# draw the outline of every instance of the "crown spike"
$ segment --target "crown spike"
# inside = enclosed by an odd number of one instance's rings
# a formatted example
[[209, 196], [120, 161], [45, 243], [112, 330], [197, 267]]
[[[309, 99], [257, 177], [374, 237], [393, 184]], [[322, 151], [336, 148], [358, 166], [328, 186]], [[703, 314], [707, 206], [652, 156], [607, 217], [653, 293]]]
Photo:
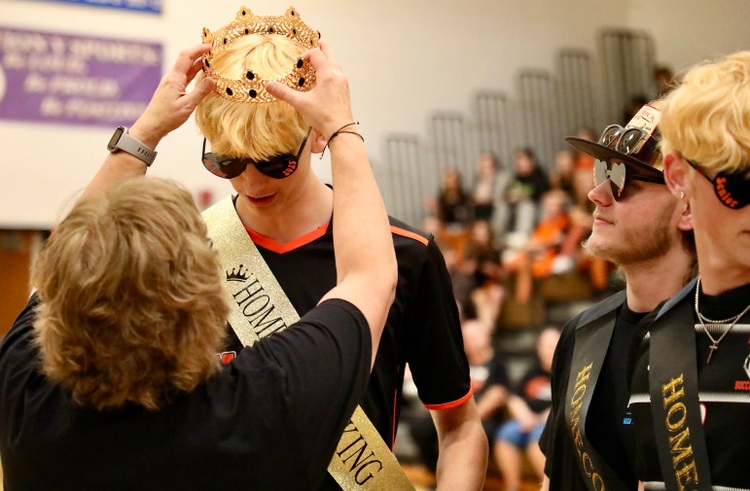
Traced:
[[[213, 33], [209, 29], [204, 27], [202, 33], [202, 42], [212, 44], [212, 49], [204, 55], [203, 72], [215, 81], [215, 91], [224, 98], [237, 102], [250, 103], [264, 103], [278, 100], [266, 91], [266, 86], [272, 79], [262, 79], [248, 69], [244, 77], [237, 79], [224, 78], [213, 69], [214, 56], [245, 35], [255, 34], [270, 35], [282, 35], [309, 49], [319, 46], [320, 32], [312, 29], [303, 22], [295, 8], [291, 5], [282, 16], [257, 16], [244, 5], [235, 16], [235, 20]], [[273, 80], [298, 91], [308, 91], [316, 84], [315, 71], [309, 62], [298, 59], [288, 74]]]
[[232, 268], [231, 272], [227, 270], [226, 273], [226, 281], [244, 282], [249, 278], [248, 271], [247, 267], [243, 272], [243, 264], [240, 264], [235, 272], [235, 268]]

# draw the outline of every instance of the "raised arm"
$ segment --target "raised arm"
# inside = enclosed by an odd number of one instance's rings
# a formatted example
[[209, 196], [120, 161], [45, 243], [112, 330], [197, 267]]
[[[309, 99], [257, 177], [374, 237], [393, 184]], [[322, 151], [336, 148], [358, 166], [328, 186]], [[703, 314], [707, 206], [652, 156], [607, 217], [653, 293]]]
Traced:
[[[270, 93], [292, 105], [316, 131], [323, 135], [329, 143], [334, 187], [333, 199], [334, 243], [336, 261], [337, 285], [321, 299], [340, 298], [351, 302], [363, 313], [369, 324], [373, 341], [373, 362], [389, 308], [394, 298], [397, 276], [397, 266], [388, 217], [373, 174], [362, 138], [358, 134], [341, 133], [331, 139], [331, 135], [344, 126], [353, 122], [347, 79], [331, 49], [324, 41], [319, 47], [306, 53], [303, 57], [309, 60], [316, 71], [316, 86], [308, 92], [298, 92], [278, 83], [270, 83], [267, 88]], [[346, 127], [346, 131], [356, 132], [356, 125]]]
[[[129, 130], [130, 135], [151, 149], [155, 149], [162, 138], [185, 122], [198, 104], [213, 89], [213, 80], [206, 78], [202, 79], [190, 93], [187, 92], [187, 87], [201, 69], [201, 56], [211, 48], [209, 44], [200, 44], [187, 49], [180, 53], [173, 67], [161, 80], [147, 108]], [[102, 166], [90, 183], [86, 190], [86, 195], [106, 189], [115, 183], [128, 178], [145, 175], [147, 167], [143, 161], [123, 151], [117, 151], [108, 155]]]

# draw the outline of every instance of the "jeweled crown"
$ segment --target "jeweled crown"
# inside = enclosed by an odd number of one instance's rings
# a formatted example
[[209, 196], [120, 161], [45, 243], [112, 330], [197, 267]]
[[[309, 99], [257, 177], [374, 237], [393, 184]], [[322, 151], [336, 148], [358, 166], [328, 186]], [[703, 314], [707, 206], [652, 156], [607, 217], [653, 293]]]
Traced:
[[[319, 46], [320, 33], [307, 26], [301, 19], [294, 7], [289, 7], [283, 16], [256, 16], [248, 8], [243, 6], [232, 22], [213, 33], [205, 27], [203, 31], [203, 43], [210, 43], [214, 47], [203, 58], [203, 72], [215, 81], [217, 92], [223, 97], [232, 101], [248, 103], [264, 103], [278, 100], [266, 91], [266, 85], [272, 80], [260, 78], [249, 66], [241, 79], [224, 78], [213, 69], [213, 62], [215, 54], [225, 49], [238, 39], [249, 34], [281, 35], [293, 40], [309, 49]], [[273, 80], [299, 91], [309, 91], [315, 84], [315, 72], [310, 63], [299, 58], [294, 64], [290, 72], [285, 76]]]

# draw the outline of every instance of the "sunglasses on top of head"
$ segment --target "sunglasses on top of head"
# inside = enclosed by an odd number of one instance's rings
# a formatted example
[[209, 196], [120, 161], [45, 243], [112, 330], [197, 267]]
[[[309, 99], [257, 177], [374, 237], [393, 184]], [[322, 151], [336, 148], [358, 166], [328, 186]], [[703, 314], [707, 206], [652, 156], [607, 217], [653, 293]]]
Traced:
[[212, 152], [206, 152], [206, 140], [204, 137], [202, 152], [202, 162], [204, 166], [208, 171], [217, 176], [226, 179], [231, 179], [237, 177], [243, 173], [248, 165], [254, 165], [259, 172], [269, 177], [276, 179], [283, 179], [292, 175], [297, 169], [299, 161], [306, 143], [309, 136], [309, 131], [300, 145], [298, 153], [294, 155], [290, 153], [281, 154], [264, 161], [257, 162], [249, 158], [240, 158], [216, 154]]
[[[630, 195], [628, 191], [633, 188], [626, 185], [633, 181], [639, 181], [660, 184], [665, 184], [663, 173], [654, 167], [639, 162], [647, 162], [651, 165], [659, 159], [658, 140], [652, 135], [640, 128], [630, 127], [624, 128], [616, 124], [608, 126], [602, 133], [597, 143], [638, 160], [634, 162], [614, 159], [596, 161], [594, 167], [594, 183], [596, 187], [609, 179], [613, 197], [617, 200], [623, 199]], [[643, 141], [643, 146], [639, 144]]]
[[[599, 139], [598, 143], [602, 145], [613, 149], [618, 152], [628, 155], [633, 155], [640, 142], [650, 136], [650, 138], [653, 148], [650, 153], [654, 153], [653, 150], [658, 146], [658, 141], [654, 135], [651, 135], [641, 128], [635, 127], [622, 127], [616, 124], [611, 124], [604, 129]], [[644, 147], [649, 141], [644, 142]]]
[[744, 173], [731, 173], [721, 172], [717, 173], [715, 177], [711, 178], [701, 166], [692, 160], [685, 158], [686, 162], [707, 179], [713, 186], [716, 196], [723, 205], [731, 209], [740, 209], [750, 204], [750, 179], [747, 178]]

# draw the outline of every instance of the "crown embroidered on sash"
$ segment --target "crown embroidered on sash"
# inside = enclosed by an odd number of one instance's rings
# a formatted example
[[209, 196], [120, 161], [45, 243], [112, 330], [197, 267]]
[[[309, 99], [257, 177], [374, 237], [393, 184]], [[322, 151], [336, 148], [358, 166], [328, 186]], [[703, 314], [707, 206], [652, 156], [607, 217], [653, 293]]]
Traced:
[[[289, 7], [283, 16], [257, 16], [243, 6], [237, 14], [235, 20], [213, 33], [205, 27], [203, 31], [203, 43], [212, 44], [213, 48], [203, 56], [203, 72], [215, 81], [217, 94], [232, 101], [247, 103], [266, 103], [278, 100], [266, 91], [266, 86], [272, 79], [263, 79], [253, 72], [251, 67], [247, 67], [243, 77], [239, 79], [231, 79], [223, 77], [216, 72], [213, 67], [214, 56], [228, 47], [239, 38], [251, 34], [274, 35], [282, 35], [310, 49], [319, 46], [320, 33], [307, 26], [301, 19], [294, 7]], [[309, 91], [315, 84], [315, 72], [310, 63], [299, 58], [295, 63], [287, 75], [273, 80], [300, 92]]]
[[226, 271], [226, 281], [245, 282], [249, 278], [247, 269], [243, 270], [243, 266], [244, 265], [240, 264], [235, 273], [235, 268], [232, 268], [231, 272]]

